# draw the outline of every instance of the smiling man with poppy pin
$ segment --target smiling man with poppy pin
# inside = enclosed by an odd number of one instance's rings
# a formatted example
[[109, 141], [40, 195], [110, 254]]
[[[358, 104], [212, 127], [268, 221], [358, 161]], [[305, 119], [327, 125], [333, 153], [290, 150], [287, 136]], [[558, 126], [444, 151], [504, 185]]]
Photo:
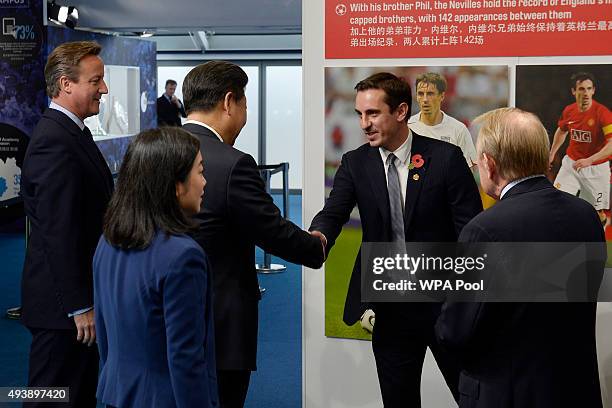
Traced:
[[[412, 99], [409, 84], [390, 73], [377, 73], [359, 82], [356, 86], [355, 111], [369, 143], [345, 154], [335, 176], [333, 187], [323, 209], [313, 219], [310, 230], [313, 234], [322, 234], [327, 241], [326, 250], [330, 251], [354, 207], [358, 206], [363, 230], [363, 242], [451, 242], [456, 240], [464, 225], [483, 209], [477, 187], [460, 149], [454, 145], [418, 135], [410, 130], [407, 123]], [[358, 321], [367, 309], [372, 309], [376, 316], [372, 342], [384, 407], [420, 407], [420, 382], [423, 362], [427, 346], [431, 349], [453, 395], [457, 400], [459, 371], [456, 363], [440, 349], [436, 342], [433, 328], [440, 310], [439, 303], [382, 303], [366, 304], [361, 301], [361, 254], [358, 254], [354, 265], [344, 309], [344, 323], [351, 325]], [[367, 312], [367, 321], [373, 322], [372, 312]]]

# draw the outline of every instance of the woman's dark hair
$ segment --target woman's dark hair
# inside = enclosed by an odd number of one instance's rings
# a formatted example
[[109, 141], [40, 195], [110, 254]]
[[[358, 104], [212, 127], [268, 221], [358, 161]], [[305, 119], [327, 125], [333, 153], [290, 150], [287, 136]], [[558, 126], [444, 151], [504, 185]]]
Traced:
[[115, 190], [105, 215], [103, 233], [105, 238], [111, 245], [124, 249], [144, 249], [151, 243], [158, 229], [168, 234], [181, 234], [193, 229], [193, 224], [180, 207], [176, 194], [176, 182], [185, 182], [191, 170], [200, 146], [199, 140], [188, 132], [178, 127], [165, 127], [140, 132], [130, 144], [121, 166]]

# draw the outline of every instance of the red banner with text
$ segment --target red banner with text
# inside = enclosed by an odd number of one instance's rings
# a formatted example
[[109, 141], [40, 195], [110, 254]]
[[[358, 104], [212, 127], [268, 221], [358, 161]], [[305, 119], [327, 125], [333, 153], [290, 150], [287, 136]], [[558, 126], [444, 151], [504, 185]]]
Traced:
[[612, 55], [612, 0], [408, 0], [403, 1], [383, 0], [362, 1], [356, 0], [326, 0], [325, 25], [325, 51], [327, 59], [362, 58], [481, 57], [507, 56]]

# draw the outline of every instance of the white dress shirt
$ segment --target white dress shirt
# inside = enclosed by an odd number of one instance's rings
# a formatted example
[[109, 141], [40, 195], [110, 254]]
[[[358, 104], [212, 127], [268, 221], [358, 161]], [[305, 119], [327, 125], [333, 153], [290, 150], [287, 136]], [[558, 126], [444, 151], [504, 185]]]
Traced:
[[79, 127], [82, 132], [85, 126], [84, 122], [79, 119], [76, 115], [60, 105], [52, 101], [49, 106], [50, 110], [51, 109], [57, 110], [65, 114]]

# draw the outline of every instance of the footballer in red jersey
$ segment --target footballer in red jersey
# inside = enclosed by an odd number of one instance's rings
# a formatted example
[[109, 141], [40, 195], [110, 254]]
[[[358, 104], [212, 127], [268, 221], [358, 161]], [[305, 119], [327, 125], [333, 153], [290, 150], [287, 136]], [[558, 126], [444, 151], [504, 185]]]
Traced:
[[578, 194], [593, 205], [603, 219], [603, 210], [609, 209], [610, 185], [610, 170], [609, 161], [612, 155], [612, 114], [608, 108], [592, 99], [595, 93], [595, 79], [592, 74], [582, 72], [572, 75], [571, 80], [572, 86], [571, 90], [576, 102], [566, 107], [563, 111], [556, 130], [550, 152], [549, 161], [551, 165], [559, 149], [569, 133], [570, 137], [569, 146], [563, 159], [561, 167], [554, 182], [555, 187], [574, 195]]

